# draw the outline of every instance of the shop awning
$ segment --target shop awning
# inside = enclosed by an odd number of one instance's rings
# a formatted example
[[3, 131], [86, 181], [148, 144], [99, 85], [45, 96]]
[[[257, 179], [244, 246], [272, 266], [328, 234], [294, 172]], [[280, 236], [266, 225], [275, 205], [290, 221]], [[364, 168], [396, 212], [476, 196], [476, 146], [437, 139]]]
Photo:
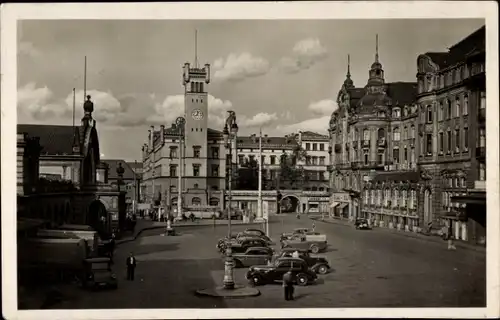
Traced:
[[330, 208], [335, 208], [338, 204], [339, 206], [339, 202], [334, 202], [330, 204]]
[[344, 209], [348, 204], [349, 203], [339, 203], [341, 204], [337, 207], [340, 209]]

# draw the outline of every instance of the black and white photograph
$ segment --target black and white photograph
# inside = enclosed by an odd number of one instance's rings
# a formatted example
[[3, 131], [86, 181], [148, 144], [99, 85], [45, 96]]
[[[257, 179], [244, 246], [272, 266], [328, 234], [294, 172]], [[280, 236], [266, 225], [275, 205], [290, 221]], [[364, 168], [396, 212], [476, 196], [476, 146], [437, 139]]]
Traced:
[[6, 319], [76, 319], [306, 317], [499, 317], [498, 102], [498, 8], [494, 2], [350, 2], [273, 3], [33, 4], [2, 6], [2, 294]]

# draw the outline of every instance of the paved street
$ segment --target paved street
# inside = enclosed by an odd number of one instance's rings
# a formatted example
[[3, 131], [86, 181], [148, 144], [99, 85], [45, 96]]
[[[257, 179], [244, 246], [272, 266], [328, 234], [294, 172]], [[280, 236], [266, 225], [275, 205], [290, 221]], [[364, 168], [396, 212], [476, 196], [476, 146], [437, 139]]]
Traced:
[[[326, 256], [333, 268], [332, 272], [320, 277], [316, 284], [306, 287], [296, 287], [296, 302], [284, 301], [280, 284], [260, 286], [261, 296], [251, 298], [226, 300], [194, 296], [194, 290], [223, 284], [223, 261], [215, 248], [216, 240], [228, 233], [226, 226], [206, 226], [178, 228], [182, 235], [175, 237], [160, 236], [161, 230], [146, 231], [136, 241], [120, 245], [117, 250], [115, 271], [120, 278], [119, 290], [95, 292], [77, 290], [71, 298], [56, 306], [56, 308], [198, 308], [221, 307], [231, 308], [312, 307], [480, 307], [485, 305], [485, 253], [468, 250], [447, 251], [445, 242], [431, 242], [377, 230], [367, 231], [357, 231], [351, 226], [316, 222], [316, 230], [327, 234], [330, 247], [321, 255]], [[304, 218], [297, 220], [294, 215], [283, 218], [275, 217], [270, 225], [271, 236], [276, 241], [280, 233], [298, 227], [311, 227], [311, 220]], [[138, 263], [135, 282], [125, 281], [125, 258], [131, 250], [135, 253]], [[246, 269], [235, 269], [236, 282], [247, 284], [244, 276]], [[234, 226], [235, 231], [244, 230], [247, 226]]]

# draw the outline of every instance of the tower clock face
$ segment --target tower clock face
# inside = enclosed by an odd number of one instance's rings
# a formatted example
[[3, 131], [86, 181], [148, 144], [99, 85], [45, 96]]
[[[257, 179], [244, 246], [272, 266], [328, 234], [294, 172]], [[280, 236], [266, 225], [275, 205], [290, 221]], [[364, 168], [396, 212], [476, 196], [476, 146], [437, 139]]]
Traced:
[[204, 115], [202, 111], [198, 109], [197, 109], [192, 112], [192, 118], [195, 120], [202, 120], [204, 117]]

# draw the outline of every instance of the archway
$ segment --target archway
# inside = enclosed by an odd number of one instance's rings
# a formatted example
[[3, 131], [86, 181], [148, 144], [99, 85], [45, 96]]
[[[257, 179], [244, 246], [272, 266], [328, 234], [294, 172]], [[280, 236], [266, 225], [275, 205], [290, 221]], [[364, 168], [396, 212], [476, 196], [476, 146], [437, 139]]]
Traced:
[[285, 195], [280, 201], [280, 212], [283, 213], [293, 213], [300, 212], [300, 201], [298, 197], [293, 195]]
[[109, 223], [110, 223], [107, 210], [105, 206], [102, 201], [98, 200], [94, 200], [89, 207], [87, 220], [87, 224], [94, 228], [100, 234], [105, 234], [109, 231], [108, 228]]

